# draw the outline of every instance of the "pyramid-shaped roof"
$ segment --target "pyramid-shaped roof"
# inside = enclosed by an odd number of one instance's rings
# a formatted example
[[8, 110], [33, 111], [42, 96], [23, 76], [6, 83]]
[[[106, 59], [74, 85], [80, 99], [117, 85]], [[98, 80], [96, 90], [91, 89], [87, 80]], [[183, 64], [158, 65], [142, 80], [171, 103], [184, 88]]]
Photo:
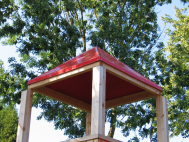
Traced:
[[160, 91], [162, 91], [162, 88], [151, 81], [129, 67], [115, 58], [98, 47], [95, 47], [85, 52], [66, 62], [65, 62], [58, 66], [52, 69], [33, 79], [28, 82], [28, 85], [48, 79], [65, 73], [70, 71], [75, 70], [84, 66], [91, 64], [95, 62], [101, 61], [113, 67], [130, 76], [134, 78], [159, 90]]

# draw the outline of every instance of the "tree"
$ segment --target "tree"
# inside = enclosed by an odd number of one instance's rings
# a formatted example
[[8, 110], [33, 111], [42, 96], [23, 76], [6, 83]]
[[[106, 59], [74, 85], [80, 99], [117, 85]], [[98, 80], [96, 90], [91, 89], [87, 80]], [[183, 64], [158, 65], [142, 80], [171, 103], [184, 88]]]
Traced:
[[11, 72], [13, 73], [4, 70], [3, 65], [3, 63], [0, 59], [0, 99], [2, 104], [11, 105], [13, 105], [20, 102], [20, 90], [25, 89], [27, 89], [23, 87], [27, 85], [26, 84], [27, 82], [23, 79], [25, 78], [23, 78], [18, 75], [14, 74], [14, 72]]
[[174, 19], [167, 15], [163, 18], [166, 24], [171, 24], [173, 28], [174, 29], [167, 29], [167, 33], [169, 37], [169, 41], [167, 46], [165, 49], [166, 53], [167, 51], [168, 64], [165, 64], [164, 67], [169, 74], [167, 74], [167, 82], [164, 86], [165, 93], [164, 93], [169, 99], [169, 113], [169, 118], [170, 124], [171, 136], [173, 136], [181, 134], [184, 138], [189, 137], [189, 116], [188, 112], [189, 108], [189, 81], [188, 83], [189, 75], [189, 64], [188, 66], [189, 60], [189, 24], [188, 26], [189, 18], [189, 12], [187, 12], [189, 9], [188, 5], [186, 8], [179, 9], [175, 6], [175, 13], [176, 19]]
[[[158, 42], [159, 36], [156, 15], [154, 8], [158, 3], [150, 1], [131, 1], [119, 2], [112, 4], [111, 8], [106, 5], [110, 5], [111, 1], [100, 3], [101, 7], [99, 10], [100, 15], [99, 16], [96, 23], [96, 27], [97, 31], [91, 32], [92, 45], [97, 45], [107, 51], [115, 57], [148, 78], [151, 74], [151, 76], [157, 76], [156, 65], [155, 63], [156, 59], [156, 54], [160, 53], [163, 46], [162, 42]], [[155, 101], [153, 99], [149, 100], [144, 103], [139, 103], [127, 105], [120, 107], [114, 108], [107, 111], [107, 121], [110, 122], [110, 130], [108, 134], [112, 138], [116, 127], [121, 127], [123, 132], [124, 136], [129, 136], [131, 130], [140, 129], [140, 134], [143, 138], [148, 136], [152, 139], [156, 130], [154, 122], [156, 115], [154, 110], [155, 104], [150, 104]], [[157, 77], [152, 80], [159, 84], [159, 78]], [[148, 123], [152, 123], [153, 127], [148, 128], [147, 125]], [[127, 117], [126, 121], [119, 121], [117, 118], [119, 117], [123, 118], [120, 120], [125, 120]], [[150, 106], [149, 109], [145, 109], [146, 105]], [[138, 120], [138, 122], [135, 121]]]
[[[3, 142], [14, 142], [16, 141], [16, 137], [18, 122], [18, 118], [16, 110], [14, 109], [14, 105], [8, 104], [10, 105], [2, 105], [4, 104], [2, 98], [1, 100], [1, 96], [0, 99], [0, 140]], [[7, 81], [9, 81], [10, 84], [10, 80], [8, 80], [7, 79], [7, 74], [2, 67], [3, 64], [1, 60], [0, 59], [0, 97], [4, 92], [6, 91], [10, 93], [12, 89], [6, 86], [8, 85], [4, 83]], [[10, 79], [12, 77], [8, 78]]]
[[6, 107], [2, 107], [0, 111], [0, 139], [3, 142], [14, 142], [16, 141], [16, 137], [18, 122], [18, 118], [16, 110], [15, 111], [14, 107], [10, 106], [4, 106]]
[[13, 0], [4, 0], [0, 1], [0, 24], [2, 24], [6, 22], [10, 17], [10, 16], [14, 10], [16, 10], [18, 7], [14, 4]]
[[[65, 0], [61, 1], [57, 0], [53, 1], [45, 0], [41, 1], [35, 0], [32, 1], [24, 0], [17, 4], [18, 9], [15, 9], [10, 16], [11, 22], [4, 22], [0, 30], [0, 37], [6, 37], [7, 39], [4, 44], [16, 45], [21, 57], [21, 63], [17, 63], [14, 58], [8, 59], [12, 68], [10, 74], [24, 79], [21, 86], [16, 92], [15, 98], [9, 97], [13, 100], [19, 100], [21, 91], [25, 89], [27, 81], [44, 72], [68, 60], [76, 55], [76, 50], [86, 51], [86, 44], [91, 42], [91, 46], [98, 46], [106, 51], [135, 70], [147, 77], [154, 76], [153, 81], [159, 85], [163, 77], [157, 74], [157, 59], [161, 58], [162, 53], [163, 43], [158, 41], [160, 34], [158, 31], [157, 18], [155, 10], [155, 6], [170, 2], [169, 0], [164, 0], [160, 2], [157, 0], [139, 0], [135, 1], [131, 0], [124, 1], [120, 0], [103, 0], [99, 1], [87, 0]], [[114, 133], [116, 127], [121, 127], [123, 131], [123, 136], [128, 136], [131, 130], [135, 130], [139, 129], [139, 133], [142, 138], [150, 136], [151, 140], [155, 138], [156, 126], [155, 103], [154, 99], [150, 99], [143, 102], [126, 105], [107, 110], [106, 115], [106, 120], [111, 123], [109, 136], [113, 137]], [[33, 99], [33, 105], [44, 110], [38, 118], [44, 118], [49, 121], [54, 121], [55, 129], [65, 129], [65, 133], [71, 138], [83, 136], [85, 129], [85, 112], [49, 98], [36, 94]], [[124, 118], [121, 121], [118, 117]], [[149, 128], [147, 124], [151, 124]], [[2, 95], [3, 99], [6, 96]], [[9, 99], [4, 102], [9, 102]]]

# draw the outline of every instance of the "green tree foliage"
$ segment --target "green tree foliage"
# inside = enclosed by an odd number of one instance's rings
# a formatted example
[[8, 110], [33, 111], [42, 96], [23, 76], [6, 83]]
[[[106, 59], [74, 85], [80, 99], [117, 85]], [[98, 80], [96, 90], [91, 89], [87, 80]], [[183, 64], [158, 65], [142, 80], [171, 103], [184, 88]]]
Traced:
[[0, 138], [1, 142], [14, 142], [16, 141], [16, 137], [18, 122], [18, 118], [16, 110], [12, 106], [8, 106], [2, 107], [1, 105], [0, 114]]
[[20, 90], [25, 89], [27, 89], [23, 86], [26, 86], [26, 82], [27, 83], [23, 78], [18, 75], [14, 74], [13, 72], [11, 73], [7, 71], [5, 71], [3, 67], [3, 63], [0, 59], [0, 95], [1, 103], [3, 104], [12, 105], [16, 103], [19, 103], [20, 101]]
[[10, 16], [14, 10], [16, 10], [18, 7], [15, 5], [14, 4], [13, 0], [1, 0], [0, 3], [0, 24], [5, 23], [7, 20], [8, 18], [9, 20]]
[[139, 142], [141, 141], [137, 138], [139, 137], [134, 137], [127, 142]]
[[[95, 28], [99, 30], [95, 31], [92, 31], [90, 35], [92, 44], [93, 46], [97, 45], [114, 56], [115, 57], [129, 66], [142, 74], [148, 78], [151, 74], [151, 76], [157, 76], [152, 80], [158, 84], [160, 80], [157, 75], [156, 64], [156, 55], [160, 54], [163, 44], [164, 43], [158, 42], [159, 37], [157, 21], [157, 16], [154, 10], [155, 6], [159, 3], [152, 1], [121, 1], [110, 3], [113, 1], [102, 1], [98, 4], [102, 6], [96, 10], [97, 14], [96, 15]], [[154, 99], [150, 99], [144, 103], [139, 103], [127, 105], [107, 110], [107, 121], [110, 122], [110, 130], [108, 134], [112, 138], [116, 127], [121, 127], [124, 136], [129, 136], [130, 132], [139, 129], [140, 131], [139, 133], [142, 138], [150, 136], [151, 140], [155, 136], [154, 132], [156, 132], [156, 123], [154, 123], [156, 118], [154, 106], [150, 103], [154, 103]], [[148, 128], [148, 124], [153, 125]], [[147, 110], [146, 105], [150, 106]], [[121, 119], [116, 119], [119, 117]]]
[[[10, 75], [19, 77], [23, 79], [20, 83], [21, 87], [15, 88], [16, 92], [13, 97], [7, 93], [3, 93], [2, 98], [10, 96], [6, 103], [10, 101], [19, 100], [21, 91], [27, 88], [27, 81], [44, 72], [70, 59], [76, 55], [76, 50], [87, 51], [86, 47], [87, 43], [93, 46], [98, 46], [143, 75], [148, 78], [151, 76], [153, 81], [158, 84], [162, 84], [162, 75], [158, 75], [159, 61], [167, 62], [162, 56], [163, 43], [159, 42], [160, 34], [158, 30], [157, 19], [157, 15], [155, 11], [155, 6], [172, 2], [169, 0], [155, 1], [147, 0], [102, 0], [98, 1], [90, 0], [56, 0], [52, 1], [48, 0], [21, 0], [16, 5], [18, 8], [11, 11], [10, 18], [11, 22], [5, 22], [1, 25], [0, 32], [0, 38], [6, 37], [4, 44], [16, 45], [21, 58], [21, 63], [19, 63], [13, 58], [8, 59], [12, 68]], [[149, 136], [151, 140], [156, 139], [156, 126], [155, 103], [155, 99], [150, 99], [143, 102], [121, 106], [106, 111], [106, 120], [111, 123], [109, 134], [112, 138], [116, 127], [121, 127], [124, 136], [129, 136], [131, 130], [135, 131], [139, 129], [139, 135], [143, 138]], [[71, 138], [84, 136], [85, 127], [85, 120], [86, 112], [73, 107], [40, 95], [36, 94], [33, 99], [33, 105], [44, 110], [38, 118], [44, 117], [47, 121], [54, 121], [55, 129], [65, 129], [65, 134]], [[137, 138], [132, 139], [137, 141]]]
[[[4, 101], [8, 99], [9, 99], [7, 95], [8, 93], [12, 99], [13, 97], [14, 99], [14, 94], [15, 92], [14, 87], [17, 87], [16, 82], [14, 82], [14, 78], [10, 77], [8, 73], [4, 70], [2, 66], [3, 66], [3, 63], [0, 59], [0, 141], [5, 142], [15, 142], [16, 140], [16, 135], [17, 131], [18, 121], [17, 113], [12, 104], [6, 105], [4, 105]], [[13, 100], [9, 100], [10, 103]], [[4, 96], [3, 100], [2, 97], [2, 96]], [[7, 94], [6, 95], [2, 95], [5, 94]]]
[[169, 16], [167, 14], [163, 19], [167, 24], [171, 24], [173, 28], [174, 29], [167, 29], [167, 33], [169, 37], [169, 41], [167, 47], [166, 46], [165, 50], [167, 53], [167, 57], [169, 61], [166, 65], [166, 69], [169, 74], [167, 76], [167, 81], [166, 85], [164, 85], [165, 94], [169, 99], [169, 118], [170, 124], [171, 136], [179, 135], [180, 134], [180, 132], [183, 137], [189, 137], [189, 112], [188, 114], [189, 106], [189, 81], [188, 83], [189, 77], [189, 23], [189, 7], [179, 9], [175, 6], [175, 11], [176, 20]]

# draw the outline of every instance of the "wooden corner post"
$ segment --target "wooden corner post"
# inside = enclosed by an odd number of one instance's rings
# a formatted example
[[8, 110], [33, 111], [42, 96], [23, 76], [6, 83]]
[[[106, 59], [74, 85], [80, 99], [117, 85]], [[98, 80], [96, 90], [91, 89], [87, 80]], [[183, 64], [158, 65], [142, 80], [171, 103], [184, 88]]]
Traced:
[[89, 112], [86, 116], [86, 136], [91, 135], [91, 113]]
[[16, 142], [28, 142], [29, 138], [30, 121], [31, 115], [32, 103], [33, 93], [31, 89], [29, 89], [27, 90], [22, 92], [21, 97], [20, 109], [19, 118], [18, 126], [17, 131], [17, 135]]
[[169, 142], [169, 138], [168, 123], [168, 118], [167, 103], [167, 99], [164, 97], [160, 95], [159, 94], [156, 98], [156, 105], [157, 121], [157, 132], [158, 142]]
[[92, 101], [91, 114], [92, 112], [91, 121], [91, 135], [100, 134], [105, 135], [105, 97], [106, 91], [105, 93], [106, 87], [106, 68], [105, 68], [101, 66], [97, 66], [93, 68], [92, 86]]

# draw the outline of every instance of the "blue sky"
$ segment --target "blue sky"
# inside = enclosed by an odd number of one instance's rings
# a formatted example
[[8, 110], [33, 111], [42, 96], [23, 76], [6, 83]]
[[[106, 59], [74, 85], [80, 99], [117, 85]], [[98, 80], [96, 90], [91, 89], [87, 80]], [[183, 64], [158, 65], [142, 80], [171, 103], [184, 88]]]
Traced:
[[[58, 130], [54, 130], [53, 122], [48, 122], [43, 119], [38, 121], [37, 119], [36, 121], [37, 116], [39, 115], [42, 110], [34, 108], [32, 108], [32, 112], [30, 130], [30, 135], [29, 142], [57, 142], [62, 141], [68, 139], [66, 138], [68, 137], [63, 135], [63, 131]], [[170, 5], [165, 5], [161, 7], [157, 7], [156, 10], [158, 13], [158, 22], [162, 31], [163, 27], [164, 29], [164, 24], [162, 20], [161, 21], [161, 16], [163, 16], [166, 14], [171, 15], [169, 16], [174, 17], [174, 13], [175, 13], [173, 6], [175, 5], [180, 8], [184, 7], [183, 6], [183, 4], [178, 0], [179, 1], [175, 1]], [[4, 66], [6, 70], [8, 69], [8, 65], [7, 61], [9, 57], [16, 57], [17, 60], [19, 60], [19, 56], [16, 52], [16, 47], [14, 46], [2, 46], [0, 43], [0, 59], [4, 61]], [[123, 137], [121, 131], [120, 133], [120, 129], [116, 129], [115, 135], [114, 138], [122, 141], [126, 142], [136, 134], [132, 133], [130, 137], [127, 138]], [[188, 139], [184, 139], [180, 136], [179, 136], [171, 139], [170, 138], [170, 142], [187, 142], [189, 141], [189, 137]], [[161, 39], [164, 43], [166, 45], [168, 38], [167, 36], [163, 34], [161, 38]], [[109, 124], [106, 124], [106, 135], [108, 132]], [[141, 142], [146, 142], [151, 140], [148, 139], [143, 139], [145, 140], [141, 140]], [[166, 28], [170, 28], [172, 26], [168, 25], [167, 24]], [[19, 112], [19, 106], [17, 106], [18, 110]]]

